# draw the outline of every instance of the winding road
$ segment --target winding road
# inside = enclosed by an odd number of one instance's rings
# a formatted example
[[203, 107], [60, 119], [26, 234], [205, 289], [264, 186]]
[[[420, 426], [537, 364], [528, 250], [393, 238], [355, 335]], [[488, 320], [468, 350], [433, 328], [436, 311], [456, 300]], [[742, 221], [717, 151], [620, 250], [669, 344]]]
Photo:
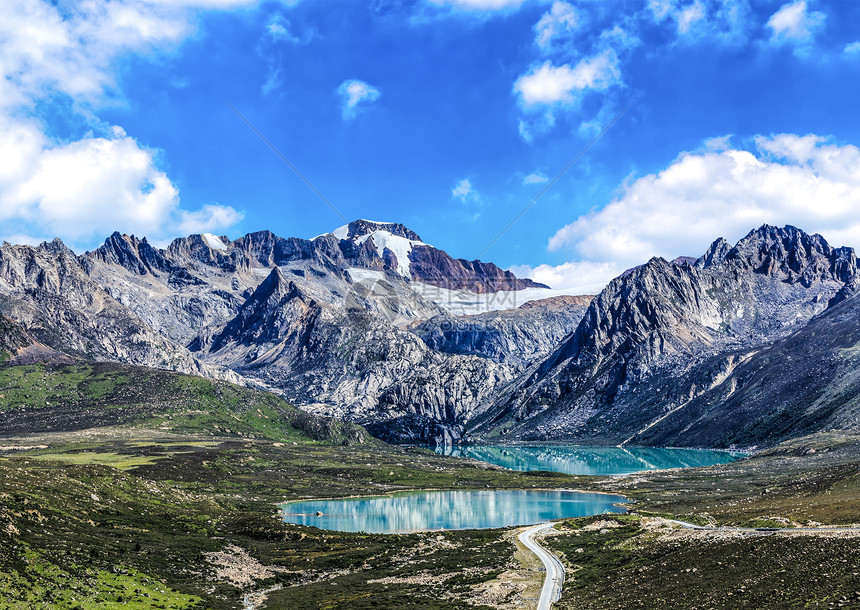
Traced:
[[[559, 559], [534, 540], [536, 536], [552, 528], [554, 523], [542, 523], [523, 531], [518, 538], [520, 542], [540, 559], [545, 566], [546, 574], [540, 595], [537, 610], [550, 610], [553, 603], [560, 598], [565, 574], [565, 570]], [[715, 531], [735, 531], [752, 534], [771, 534], [783, 531], [795, 532], [802, 531], [812, 532], [833, 531], [855, 531], [860, 528], [852, 527], [811, 527], [759, 528], [702, 526], [683, 521], [667, 519], [666, 521], [687, 529]]]
[[543, 523], [530, 528], [519, 535], [518, 540], [539, 558], [545, 566], [546, 573], [537, 608], [539, 610], [550, 610], [552, 603], [560, 599], [565, 572], [563, 565], [555, 556], [534, 540], [535, 536], [553, 527], [553, 523]]
[[768, 534], [783, 532], [851, 532], [860, 530], [860, 527], [842, 526], [795, 527], [743, 527], [721, 526], [702, 526], [683, 521], [670, 519], [666, 519], [667, 522], [675, 524], [687, 529], [702, 530], [716, 532], [732, 531], [745, 533]]

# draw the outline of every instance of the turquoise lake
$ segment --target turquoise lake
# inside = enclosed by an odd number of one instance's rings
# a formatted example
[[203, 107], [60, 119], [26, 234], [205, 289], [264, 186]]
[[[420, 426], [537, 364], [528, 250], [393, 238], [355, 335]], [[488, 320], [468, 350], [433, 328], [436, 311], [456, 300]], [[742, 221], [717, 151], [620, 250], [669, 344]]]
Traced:
[[436, 448], [437, 452], [446, 455], [472, 458], [513, 470], [526, 471], [542, 470], [581, 475], [621, 475], [644, 470], [655, 470], [673, 468], [700, 467], [731, 462], [742, 457], [742, 453], [716, 450], [631, 447], [608, 447], [573, 445], [477, 445]]
[[281, 506], [284, 521], [338, 531], [380, 533], [397, 533], [436, 530], [491, 528], [533, 524], [555, 519], [593, 515], [608, 512], [624, 512], [624, 508], [613, 506], [626, 500], [620, 496], [569, 491], [517, 490], [482, 490], [478, 491], [437, 491], [397, 493], [390, 496], [292, 502]]

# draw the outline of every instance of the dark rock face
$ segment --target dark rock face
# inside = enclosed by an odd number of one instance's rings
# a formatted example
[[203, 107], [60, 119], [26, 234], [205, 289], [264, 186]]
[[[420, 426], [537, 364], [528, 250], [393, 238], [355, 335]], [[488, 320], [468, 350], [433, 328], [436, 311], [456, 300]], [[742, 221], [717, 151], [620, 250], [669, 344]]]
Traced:
[[449, 314], [441, 314], [421, 324], [414, 330], [431, 349], [447, 353], [479, 355], [521, 369], [552, 352], [565, 337], [575, 330], [591, 301], [591, 297], [574, 297], [563, 296], [542, 300], [529, 302], [516, 309], [491, 312], [472, 316], [455, 317]]
[[[763, 226], [746, 236], [732, 248], [718, 239], [694, 265], [669, 263], [657, 258], [612, 281], [592, 302], [575, 332], [545, 359], [504, 392], [489, 416], [477, 426], [478, 433], [505, 426], [522, 438], [568, 438], [617, 443], [656, 438], [671, 425], [673, 409], [686, 409], [691, 400], [724, 383], [750, 352], [775, 344], [802, 330], [857, 278], [856, 259], [851, 248], [831, 248], [819, 235], [810, 236], [792, 227], [778, 228]], [[675, 444], [697, 444], [701, 440], [688, 431], [672, 437]], [[735, 420], [735, 428], [749, 425], [749, 420]]]
[[232, 248], [240, 254], [242, 258], [256, 262], [265, 267], [285, 265], [291, 262], [304, 260], [320, 262], [328, 266], [336, 266], [342, 263], [342, 258], [337, 252], [330, 248], [325, 248], [327, 243], [323, 242], [318, 245], [311, 241], [297, 238], [281, 238], [268, 231], [262, 231], [249, 234], [232, 242]]
[[444, 288], [468, 290], [477, 293], [484, 293], [519, 290], [532, 287], [548, 288], [529, 279], [516, 278], [511, 272], [499, 269], [495, 264], [478, 261], [469, 261], [462, 259], [453, 259], [443, 251], [427, 246], [415, 246], [410, 253], [411, 271], [413, 279]]
[[[185, 350], [156, 333], [131, 312], [105, 292], [88, 274], [78, 258], [58, 240], [35, 247], [25, 246], [3, 246], [0, 251], [0, 313], [21, 327], [40, 349], [44, 348], [46, 358], [55, 359], [54, 352], [89, 360], [118, 361], [233, 379], [235, 374], [210, 368], [196, 360]], [[136, 276], [140, 269], [128, 256], [123, 261], [131, 267]], [[125, 242], [133, 249], [139, 248], [141, 243]], [[118, 244], [123, 251], [129, 251]]]
[[287, 281], [278, 267], [275, 267], [269, 275], [257, 288], [240, 308], [236, 316], [224, 326], [223, 330], [214, 337], [210, 351], [218, 351], [231, 341], [237, 341], [246, 346], [258, 346], [278, 341], [287, 327], [305, 312], [318, 306], [313, 300], [306, 297], [293, 282]]
[[728, 263], [738, 269], [749, 270], [790, 283], [800, 283], [808, 288], [817, 283], [830, 281], [846, 282], [857, 273], [856, 257], [852, 248], [833, 248], [819, 235], [809, 235], [792, 226], [781, 228], [765, 225], [759, 229], [752, 231], [735, 246], [724, 255], [721, 262]]
[[[91, 253], [91, 257], [109, 264], [117, 264], [132, 272], [141, 275], [150, 274], [157, 276], [161, 273], [170, 273], [173, 269], [171, 263], [156, 249], [149, 244], [146, 239], [140, 240], [133, 236], [122, 235], [115, 231], [101, 247]], [[83, 257], [82, 262], [86, 263], [91, 258]]]
[[422, 241], [418, 234], [399, 223], [380, 223], [361, 219], [352, 222], [347, 225], [347, 239], [363, 236], [378, 231], [383, 231], [410, 240], [420, 242]]

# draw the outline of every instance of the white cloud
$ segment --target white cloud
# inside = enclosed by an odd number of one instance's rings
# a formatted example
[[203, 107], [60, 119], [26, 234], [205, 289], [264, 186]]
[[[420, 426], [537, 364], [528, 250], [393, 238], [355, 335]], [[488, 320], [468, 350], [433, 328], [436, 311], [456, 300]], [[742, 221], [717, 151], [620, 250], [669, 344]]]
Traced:
[[281, 88], [283, 84], [282, 68], [270, 64], [266, 79], [261, 87], [261, 92], [265, 95], [271, 94]]
[[548, 12], [544, 14], [534, 27], [536, 33], [535, 42], [540, 48], [546, 50], [550, 48], [554, 39], [568, 37], [577, 27], [579, 20], [573, 5], [562, 1], [555, 1]]
[[664, 20], [675, 9], [673, 0], [649, 0], [648, 4], [648, 8], [651, 12], [655, 21], [659, 22]]
[[457, 9], [471, 11], [492, 11], [516, 8], [523, 4], [524, 0], [429, 0], [429, 3], [436, 6], [449, 6]]
[[59, 235], [73, 243], [91, 243], [116, 230], [148, 235], [154, 239], [176, 235], [176, 229], [184, 230], [183, 224], [192, 218], [208, 219], [210, 228], [227, 228], [241, 220], [241, 214], [226, 206], [206, 206], [203, 210], [192, 213], [180, 209], [178, 191], [164, 172], [157, 168], [155, 151], [143, 148], [116, 126], [111, 137], [90, 137], [68, 143], [56, 143], [47, 138], [36, 123], [7, 122], [0, 129], [0, 220], [9, 225], [25, 225], [34, 233], [46, 237]]
[[[46, 0], [5, 0], [0, 21], [0, 123], [0, 215], [7, 235], [50, 237], [56, 236], [85, 245], [116, 229], [158, 238], [173, 234], [187, 211], [180, 209], [177, 189], [158, 165], [158, 152], [143, 146], [118, 126], [108, 127], [96, 116], [102, 107], [123, 100], [116, 76], [122, 58], [133, 55], [156, 59], [169, 52], [195, 31], [199, 11], [251, 4], [257, 0], [166, 0], [98, 2], [50, 2]], [[75, 141], [55, 138], [48, 125], [35, 118], [32, 112], [42, 101], [68, 95], [72, 112], [95, 132]]]
[[0, 236], [0, 244], [8, 243], [14, 245], [24, 245], [37, 246], [45, 241], [49, 240], [46, 236], [40, 237], [34, 237], [33, 235], [21, 233], [12, 233]]
[[278, 42], [300, 43], [301, 39], [294, 35], [291, 31], [291, 24], [282, 14], [276, 14], [271, 17], [266, 26], [266, 30], [271, 39]]
[[677, 17], [678, 30], [680, 34], [685, 34], [689, 33], [693, 26], [706, 17], [705, 7], [700, 2], [696, 1], [679, 11]]
[[524, 177], [522, 184], [525, 185], [540, 184], [545, 183], [549, 180], [548, 177], [541, 172], [537, 171], [531, 173]]
[[626, 270], [614, 263], [597, 263], [584, 261], [582, 262], [569, 262], [554, 266], [544, 264], [536, 267], [531, 267], [527, 265], [519, 265], [509, 268], [517, 277], [527, 277], [556, 290], [563, 290], [575, 295], [596, 294], [613, 278]]
[[202, 233], [206, 232], [210, 233], [233, 226], [243, 219], [244, 214], [229, 206], [214, 204], [206, 204], [201, 209], [191, 212], [183, 210], [178, 211], [179, 222], [178, 229], [180, 233], [187, 234]]
[[317, 31], [307, 26], [296, 29], [288, 18], [283, 14], [279, 12], [275, 12], [269, 18], [265, 26], [266, 34], [272, 41], [277, 43], [281, 42], [302, 45], [310, 43], [317, 35]]
[[808, 12], [807, 1], [799, 0], [793, 3], [784, 5], [770, 17], [766, 25], [773, 31], [770, 40], [771, 45], [779, 46], [785, 44], [795, 45], [795, 52], [799, 55], [807, 55], [814, 40], [815, 34], [823, 27], [826, 17], [823, 12]]
[[745, 43], [748, 39], [752, 23], [752, 19], [748, 0], [661, 0], [651, 0], [648, 5], [653, 20], [657, 23], [669, 22], [674, 24], [678, 42], [695, 43], [701, 41], [708, 41], [731, 46]]
[[[97, 101], [106, 92], [117, 88], [111, 64], [120, 55], [126, 53], [151, 54], [177, 44], [194, 29], [193, 12], [169, 3], [109, 2], [52, 3], [38, 0], [6, 0], [0, 26], [0, 66], [5, 77], [0, 94], [0, 106], [25, 103], [33, 97], [56, 91], [69, 95], [79, 101]], [[185, 6], [210, 6], [212, 3], [196, 2]]]
[[549, 240], [549, 250], [570, 250], [579, 260], [556, 267], [544, 266], [535, 269], [532, 276], [555, 281], [571, 281], [586, 269], [594, 273], [604, 270], [609, 275], [642, 263], [655, 255], [670, 259], [680, 255], [699, 256], [714, 239], [720, 236], [734, 242], [752, 229], [765, 223], [776, 225], [791, 224], [811, 233], [820, 233], [833, 245], [860, 246], [860, 149], [852, 145], [838, 145], [823, 137], [784, 134], [755, 138], [753, 150], [731, 148], [725, 139], [710, 141], [702, 151], [683, 153], [661, 172], [641, 177], [624, 186], [617, 198], [598, 211], [582, 216], [557, 231]]
[[519, 105], [527, 115], [519, 120], [519, 133], [526, 142], [531, 143], [535, 137], [545, 134], [556, 125], [555, 110], [560, 108], [568, 110], [576, 109], [580, 100], [589, 92], [606, 91], [611, 87], [622, 84], [618, 57], [614, 49], [608, 48], [594, 55], [584, 58], [572, 67], [568, 63], [557, 67], [548, 60], [539, 66], [533, 66], [529, 72], [520, 76], [514, 84], [513, 91], [517, 96]]
[[611, 29], [606, 29], [600, 33], [600, 44], [602, 48], [613, 48], [616, 52], [630, 50], [641, 45], [641, 40], [628, 29], [623, 28], [618, 25], [614, 25]]
[[480, 201], [480, 194], [476, 191], [474, 189], [469, 179], [461, 179], [452, 190], [452, 197], [459, 199], [463, 203]]
[[607, 49], [593, 56], [584, 58], [573, 67], [568, 64], [554, 66], [548, 61], [519, 77], [514, 85], [514, 91], [519, 97], [520, 103], [526, 108], [538, 106], [568, 105], [577, 102], [577, 96], [589, 90], [605, 90], [612, 85], [620, 83], [621, 77], [618, 58], [613, 50]]
[[855, 56], [860, 55], [860, 41], [856, 41], [846, 45], [842, 51], [847, 55]]
[[555, 126], [556, 120], [551, 108], [538, 115], [528, 117], [528, 119], [520, 119], [518, 125], [519, 134], [527, 143], [532, 143], [535, 137], [542, 135], [548, 132]]
[[355, 117], [360, 108], [377, 100], [382, 95], [380, 90], [363, 81], [354, 79], [345, 81], [337, 88], [337, 93], [342, 99], [341, 107], [343, 119], [349, 120]]

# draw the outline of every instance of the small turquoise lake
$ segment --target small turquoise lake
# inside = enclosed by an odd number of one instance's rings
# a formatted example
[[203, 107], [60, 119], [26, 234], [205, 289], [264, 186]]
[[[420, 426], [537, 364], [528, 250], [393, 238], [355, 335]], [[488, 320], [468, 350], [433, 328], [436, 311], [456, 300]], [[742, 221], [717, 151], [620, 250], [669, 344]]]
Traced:
[[[436, 530], [492, 528], [534, 524], [551, 520], [600, 514], [606, 512], [625, 512], [617, 505], [626, 502], [622, 496], [561, 490], [478, 490], [474, 491], [442, 491], [402, 492], [386, 496], [292, 502], [282, 505], [283, 519], [288, 522], [337, 531], [379, 533], [397, 533]], [[741, 453], [715, 450], [563, 445], [477, 445], [437, 448], [437, 452], [450, 456], [472, 458], [510, 469], [524, 471], [541, 470], [583, 475], [622, 475], [645, 470], [697, 467], [726, 463], [742, 457]]]
[[401, 533], [444, 529], [448, 530], [461, 529], [498, 528], [519, 525], [528, 525], [555, 519], [585, 516], [610, 512], [624, 513], [624, 509], [614, 505], [626, 501], [622, 496], [558, 490], [481, 490], [477, 491], [434, 491], [397, 493], [390, 496], [292, 502], [281, 506], [284, 521], [336, 531], [379, 533]]
[[468, 457], [513, 470], [524, 471], [544, 470], [577, 475], [598, 475], [605, 476], [629, 474], [637, 471], [710, 466], [730, 462], [742, 457], [743, 453], [717, 450], [653, 448], [647, 447], [612, 447], [569, 445], [466, 445], [435, 449], [438, 453], [456, 457]]

